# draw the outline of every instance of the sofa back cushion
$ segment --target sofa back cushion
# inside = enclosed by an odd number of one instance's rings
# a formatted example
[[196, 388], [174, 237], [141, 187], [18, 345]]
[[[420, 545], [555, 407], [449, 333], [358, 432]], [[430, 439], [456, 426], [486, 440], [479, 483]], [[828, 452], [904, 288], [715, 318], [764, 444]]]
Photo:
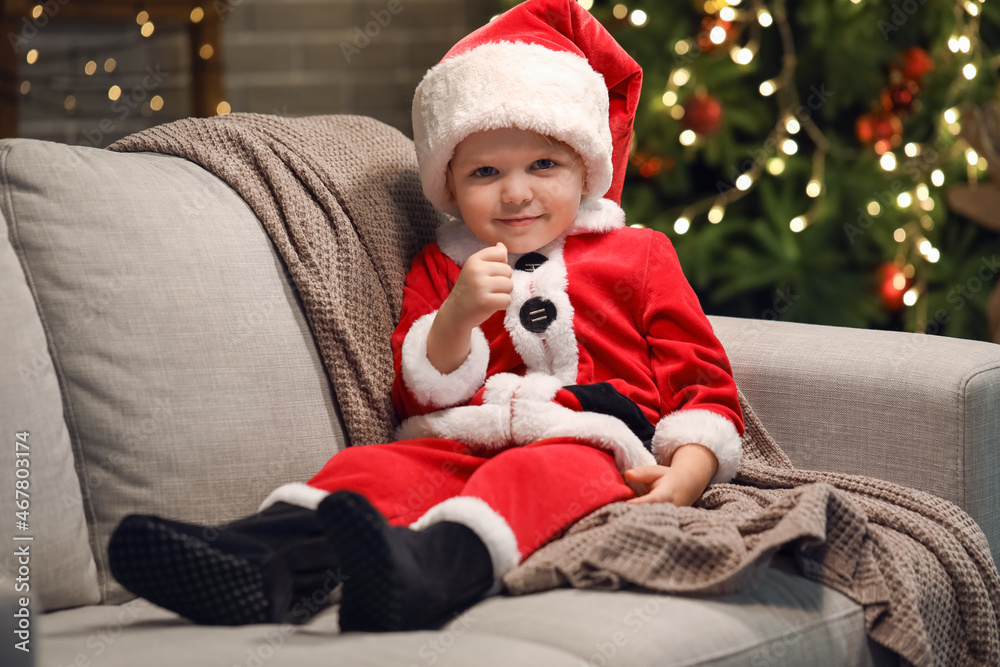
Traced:
[[[329, 383], [295, 291], [264, 230], [245, 202], [220, 180], [187, 160], [150, 154], [128, 154], [28, 140], [0, 141], [0, 208], [44, 328], [79, 480], [75, 489], [65, 480], [45, 490], [37, 503], [61, 503], [67, 494], [85, 509], [101, 600], [114, 603], [131, 597], [107, 573], [106, 545], [111, 531], [126, 513], [151, 513], [208, 524], [224, 523], [252, 512], [278, 484], [306, 480], [345, 444]], [[65, 601], [46, 600], [46, 609], [65, 605]], [[36, 422], [13, 428], [40, 428]], [[53, 533], [59, 526], [38, 526]]]
[[[71, 607], [100, 601], [96, 572], [69, 435], [63, 413], [59, 387], [40, 317], [20, 263], [11, 243], [8, 225], [0, 211], [0, 338], [3, 342], [0, 357], [0, 432], [4, 441], [0, 453], [0, 470], [4, 471], [3, 490], [0, 494], [0, 515], [5, 516], [4, 547], [0, 552], [0, 579], [5, 593], [30, 598], [35, 609]], [[7, 154], [0, 148], [0, 174]]]

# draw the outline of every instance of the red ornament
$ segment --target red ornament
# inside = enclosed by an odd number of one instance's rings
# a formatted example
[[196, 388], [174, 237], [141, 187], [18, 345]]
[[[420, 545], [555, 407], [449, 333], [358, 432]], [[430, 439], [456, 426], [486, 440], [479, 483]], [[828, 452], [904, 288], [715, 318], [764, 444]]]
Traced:
[[684, 115], [681, 122], [684, 127], [702, 135], [712, 135], [722, 127], [724, 116], [723, 108], [717, 98], [707, 93], [700, 93], [689, 98], [683, 103]]
[[876, 113], [870, 113], [860, 116], [856, 124], [856, 131], [858, 139], [864, 143], [873, 145], [877, 153], [881, 154], [900, 144], [902, 139], [902, 123], [898, 116], [888, 110]]
[[893, 82], [882, 91], [881, 96], [881, 103], [884, 110], [898, 113], [902, 112], [907, 113], [914, 109], [918, 103], [919, 91], [919, 87], [915, 80], [909, 79], [902, 79], [897, 82]]
[[880, 285], [880, 294], [883, 306], [886, 310], [893, 311], [898, 310], [904, 306], [903, 298], [906, 292], [911, 286], [912, 280], [908, 278], [900, 267], [893, 263], [889, 263], [882, 266], [879, 271]]
[[924, 50], [918, 47], [911, 47], [904, 50], [901, 54], [901, 72], [905, 78], [919, 83], [924, 75], [934, 70], [934, 62], [930, 55]]

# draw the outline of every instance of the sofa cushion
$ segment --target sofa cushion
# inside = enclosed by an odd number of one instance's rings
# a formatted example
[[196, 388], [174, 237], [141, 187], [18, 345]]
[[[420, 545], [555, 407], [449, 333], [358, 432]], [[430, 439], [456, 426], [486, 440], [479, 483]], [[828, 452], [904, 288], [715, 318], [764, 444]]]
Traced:
[[132, 667], [140, 654], [145, 665], [266, 665], [270, 667], [304, 667], [334, 665], [402, 666], [421, 667], [512, 665], [588, 667], [622, 665], [633, 667], [799, 665], [842, 667], [898, 664], [894, 655], [866, 639], [863, 608], [838, 593], [787, 571], [784, 565], [768, 570], [757, 588], [735, 595], [709, 599], [663, 596], [630, 591], [596, 591], [561, 589], [526, 596], [490, 598], [470, 608], [438, 631], [378, 634], [360, 633], [337, 634], [336, 610], [331, 608], [304, 626], [256, 625], [225, 629], [197, 626], [139, 599], [122, 606], [71, 610], [47, 615], [40, 620], [43, 664], [68, 665], [81, 653], [103, 667]]
[[[0, 552], [0, 580], [11, 583], [9, 588], [13, 593], [19, 565], [14, 550], [28, 549], [27, 577], [16, 583], [17, 594], [30, 596], [34, 610], [56, 609], [98, 602], [99, 596], [95, 564], [88, 541], [88, 531], [58, 384], [41, 320], [22, 268], [8, 237], [10, 230], [2, 212], [8, 205], [0, 200], [0, 338], [3, 342], [3, 352], [0, 356], [0, 432], [4, 441], [0, 454], [0, 469], [6, 473], [0, 498], [0, 515], [5, 519], [5, 546]], [[15, 511], [26, 511], [27, 530], [19, 530], [15, 523]], [[15, 471], [21, 471], [24, 495], [16, 498]], [[0, 148], [0, 189], [3, 185], [3, 165], [8, 153]], [[32, 537], [31, 541], [13, 541], [13, 537]], [[27, 433], [19, 443], [16, 433]]]
[[109, 534], [126, 512], [152, 513], [214, 525], [251, 513], [271, 490], [282, 483], [307, 480], [345, 442], [327, 378], [295, 292], [264, 230], [245, 202], [224, 183], [196, 165], [182, 159], [148, 154], [127, 154], [27, 140], [3, 141], [3, 210], [45, 328], [79, 472], [102, 600], [115, 603], [131, 597], [107, 574], [106, 547]]

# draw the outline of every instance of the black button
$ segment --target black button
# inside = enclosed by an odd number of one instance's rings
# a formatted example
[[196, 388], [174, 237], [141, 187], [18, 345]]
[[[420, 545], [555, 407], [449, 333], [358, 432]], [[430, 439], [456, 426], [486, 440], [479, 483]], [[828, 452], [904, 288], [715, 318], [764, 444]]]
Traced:
[[545, 299], [535, 297], [524, 303], [520, 310], [519, 314], [521, 323], [529, 332], [536, 333], [544, 332], [556, 318], [556, 308], [553, 303]]
[[531, 252], [521, 257], [516, 263], [514, 269], [528, 272], [532, 272], [547, 261], [547, 257], [539, 253]]

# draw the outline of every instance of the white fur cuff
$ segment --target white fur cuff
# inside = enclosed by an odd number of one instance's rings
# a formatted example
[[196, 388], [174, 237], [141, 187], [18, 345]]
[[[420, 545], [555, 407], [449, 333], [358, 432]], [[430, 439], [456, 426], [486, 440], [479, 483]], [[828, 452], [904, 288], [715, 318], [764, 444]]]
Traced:
[[653, 439], [653, 451], [659, 463], [668, 460], [675, 450], [680, 446], [691, 443], [701, 444], [713, 452], [718, 459], [718, 469], [710, 483], [722, 483], [730, 481], [737, 473], [742, 455], [741, 438], [732, 422], [717, 413], [701, 409], [678, 410], [662, 418], [656, 427]]
[[496, 594], [502, 587], [502, 576], [520, 563], [520, 555], [516, 537], [505, 519], [480, 498], [469, 496], [457, 496], [444, 501], [431, 508], [419, 519], [409, 526], [414, 530], [422, 530], [433, 524], [443, 521], [450, 521], [462, 524], [473, 530], [486, 546], [492, 562], [494, 577], [494, 586], [486, 595]]
[[489, 361], [489, 345], [481, 329], [477, 327], [472, 331], [471, 350], [463, 364], [450, 373], [443, 374], [435, 368], [427, 358], [427, 339], [437, 313], [436, 311], [416, 320], [405, 337], [402, 348], [402, 377], [405, 385], [421, 403], [437, 408], [451, 407], [467, 402], [484, 385]]
[[258, 508], [259, 513], [278, 502], [284, 502], [309, 509], [315, 510], [323, 499], [330, 493], [300, 482], [294, 482], [282, 485], [271, 492]]

